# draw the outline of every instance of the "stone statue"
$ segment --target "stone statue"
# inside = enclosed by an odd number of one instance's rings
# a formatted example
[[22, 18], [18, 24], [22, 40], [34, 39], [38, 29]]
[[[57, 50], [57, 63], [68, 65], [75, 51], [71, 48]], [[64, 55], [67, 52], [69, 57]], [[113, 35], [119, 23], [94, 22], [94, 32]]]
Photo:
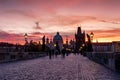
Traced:
[[93, 50], [93, 49], [91, 41], [90, 35], [87, 34], [88, 41], [87, 44], [87, 52], [92, 52]]
[[42, 51], [45, 51], [45, 36], [43, 36], [42, 41]]

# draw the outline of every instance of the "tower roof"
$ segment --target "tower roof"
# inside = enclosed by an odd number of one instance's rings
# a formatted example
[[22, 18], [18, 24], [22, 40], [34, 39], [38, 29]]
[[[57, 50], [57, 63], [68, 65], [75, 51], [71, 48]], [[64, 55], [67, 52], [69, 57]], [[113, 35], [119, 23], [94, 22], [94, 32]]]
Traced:
[[81, 34], [81, 27], [78, 27], [77, 32], [77, 34]]

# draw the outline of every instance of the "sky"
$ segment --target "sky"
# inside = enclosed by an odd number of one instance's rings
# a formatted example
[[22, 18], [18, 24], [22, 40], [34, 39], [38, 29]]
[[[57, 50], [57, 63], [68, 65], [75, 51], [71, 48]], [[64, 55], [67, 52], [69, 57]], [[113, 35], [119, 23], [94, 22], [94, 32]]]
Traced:
[[[20, 43], [24, 43], [24, 34], [27, 33], [28, 35], [28, 39], [31, 40], [38, 41], [39, 39], [40, 41], [44, 34], [45, 36], [49, 38], [53, 38], [53, 36], [57, 33], [55, 32], [60, 32], [64, 39], [65, 41], [66, 35], [70, 41], [71, 38], [72, 39], [74, 39], [74, 34], [76, 33], [78, 25], [79, 26], [83, 29], [82, 30], [86, 32], [86, 34], [90, 34], [90, 32], [93, 32], [94, 34], [94, 41], [103, 42], [120, 41], [120, 0], [0, 0], [0, 42]], [[36, 22], [39, 22], [39, 24], [37, 27]]]

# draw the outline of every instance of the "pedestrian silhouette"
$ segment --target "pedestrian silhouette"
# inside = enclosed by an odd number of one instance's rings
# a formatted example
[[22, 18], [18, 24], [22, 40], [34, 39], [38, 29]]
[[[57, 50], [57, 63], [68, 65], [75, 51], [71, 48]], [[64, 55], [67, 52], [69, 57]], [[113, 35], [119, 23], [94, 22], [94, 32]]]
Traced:
[[49, 53], [48, 55], [50, 60], [52, 57], [52, 52], [50, 48]]
[[62, 50], [62, 57], [65, 58], [66, 50], [64, 47]]

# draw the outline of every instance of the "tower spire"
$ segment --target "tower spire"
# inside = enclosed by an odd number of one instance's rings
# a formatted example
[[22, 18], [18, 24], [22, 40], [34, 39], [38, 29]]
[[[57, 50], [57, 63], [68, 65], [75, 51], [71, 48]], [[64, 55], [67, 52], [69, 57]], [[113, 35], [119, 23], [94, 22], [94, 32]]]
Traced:
[[77, 34], [81, 34], [81, 27], [78, 27]]

